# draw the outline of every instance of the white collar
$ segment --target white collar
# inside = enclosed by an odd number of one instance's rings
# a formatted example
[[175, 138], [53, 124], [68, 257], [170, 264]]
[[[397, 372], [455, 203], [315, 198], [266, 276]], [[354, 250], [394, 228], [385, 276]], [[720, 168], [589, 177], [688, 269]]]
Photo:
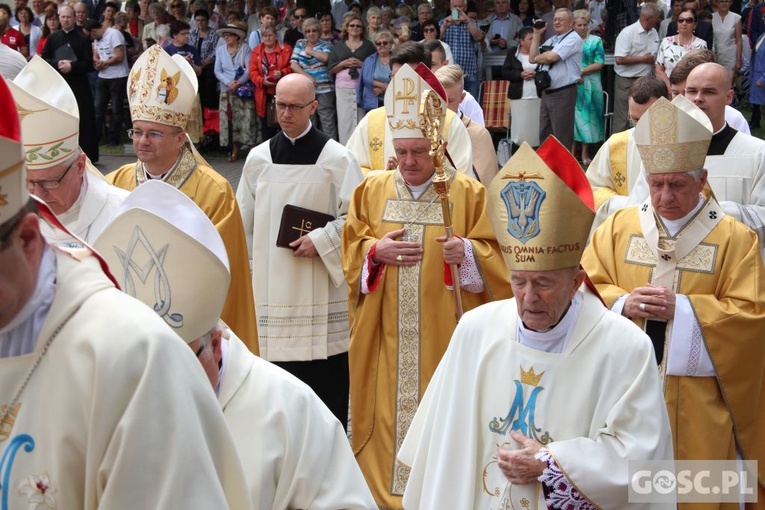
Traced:
[[543, 332], [531, 330], [524, 325], [522, 320], [518, 320], [518, 339], [520, 343], [526, 346], [540, 351], [552, 353], [558, 353], [563, 352], [573, 332], [575, 324], [581, 312], [582, 301], [582, 297], [581, 293], [577, 291], [571, 301], [571, 304], [562, 319], [555, 326], [548, 330]]
[[699, 203], [695, 206], [693, 210], [683, 217], [679, 219], [675, 220], [669, 220], [662, 217], [662, 221], [672, 237], [674, 237], [678, 231], [682, 229], [698, 211], [705, 203], [704, 197], [700, 195], [699, 198]]
[[310, 119], [309, 120], [308, 127], [300, 134], [296, 137], [292, 138], [282, 131], [282, 132], [287, 139], [294, 145], [297, 140], [307, 135], [307, 133], [311, 130], [312, 126]]
[[405, 184], [412, 194], [415, 199], [418, 199], [426, 190], [431, 183], [434, 178], [436, 174], [435, 171], [428, 180], [424, 183], [420, 185], [411, 185], [405, 182]]

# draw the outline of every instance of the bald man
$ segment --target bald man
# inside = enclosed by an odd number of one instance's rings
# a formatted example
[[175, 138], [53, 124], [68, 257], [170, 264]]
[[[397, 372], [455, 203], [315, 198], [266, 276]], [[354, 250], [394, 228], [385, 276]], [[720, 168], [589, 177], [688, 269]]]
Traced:
[[[277, 118], [282, 131], [252, 150], [246, 161], [236, 196], [242, 213], [252, 267], [261, 356], [297, 376], [313, 389], [345, 427], [347, 426], [349, 381], [348, 368], [349, 327], [346, 285], [341, 264], [341, 233], [353, 191], [362, 179], [361, 169], [352, 153], [313, 126], [309, 118], [318, 108], [313, 83], [307, 76], [295, 73], [286, 76], [277, 83], [275, 98]], [[284, 241], [281, 232], [294, 234]]]

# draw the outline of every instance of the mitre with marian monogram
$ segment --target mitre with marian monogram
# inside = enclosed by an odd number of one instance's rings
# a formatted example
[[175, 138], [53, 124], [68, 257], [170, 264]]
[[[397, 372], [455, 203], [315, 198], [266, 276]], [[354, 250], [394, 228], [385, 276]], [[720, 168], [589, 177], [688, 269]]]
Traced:
[[181, 128], [185, 128], [197, 93], [198, 81], [190, 65], [182, 59], [174, 59], [158, 45], [154, 45], [142, 54], [132, 67], [127, 84], [127, 91], [132, 120], [148, 121]]
[[712, 126], [707, 116], [689, 100], [682, 96], [678, 96], [671, 103], [663, 97], [656, 101], [641, 118], [634, 130], [634, 139], [647, 173], [669, 173], [693, 171], [703, 168], [712, 135]]
[[30, 61], [10, 84], [19, 112], [26, 156], [27, 166], [30, 171], [57, 166], [76, 152], [79, 146], [79, 114], [78, 105], [73, 92], [60, 73], [39, 56], [35, 56]]
[[217, 323], [227, 295], [230, 279], [229, 263], [225, 246], [215, 227], [201, 209], [183, 193], [164, 182], [151, 180], [136, 188], [125, 200], [115, 214], [114, 219], [93, 245], [102, 255], [123, 291], [148, 305], [189, 344], [210, 331]]
[[386, 90], [384, 101], [387, 119], [393, 138], [426, 138], [422, 131], [421, 104], [428, 91], [432, 90], [436, 92], [440, 101], [430, 102], [431, 113], [430, 118], [440, 119], [439, 134], [442, 134], [447, 110], [447, 96], [444, 88], [428, 67], [420, 63], [414, 68], [405, 63], [392, 78]]
[[511, 270], [545, 271], [578, 266], [585, 247], [595, 213], [592, 190], [581, 167], [570, 153], [558, 140], [551, 136], [535, 151], [525, 142], [493, 180], [489, 187], [489, 216], [506, 263]]
[[27, 203], [29, 197], [26, 185], [26, 170], [24, 162], [24, 152], [21, 140], [21, 132], [19, 116], [14, 98], [4, 78], [0, 75], [0, 130], [0, 226], [11, 218]]

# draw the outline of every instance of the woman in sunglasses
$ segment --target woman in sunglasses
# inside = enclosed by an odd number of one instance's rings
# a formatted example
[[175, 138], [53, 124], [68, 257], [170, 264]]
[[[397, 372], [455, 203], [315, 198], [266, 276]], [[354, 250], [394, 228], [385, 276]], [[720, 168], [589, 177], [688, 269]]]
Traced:
[[677, 18], [678, 34], [664, 38], [661, 43], [657, 54], [655, 66], [655, 75], [666, 83], [668, 90], [670, 89], [669, 76], [676, 65], [685, 54], [694, 49], [707, 49], [706, 41], [697, 37], [693, 34], [697, 24], [697, 15], [695, 10], [691, 9], [684, 9]]
[[393, 45], [393, 36], [388, 30], [381, 30], [374, 35], [374, 41], [377, 52], [364, 60], [357, 88], [357, 105], [366, 112], [379, 107], [383, 105], [385, 93], [390, 79], [390, 55]]
[[[420, 27], [423, 37], [422, 42], [436, 40], [440, 39], [440, 32], [439, 27], [436, 21], [431, 19], [422, 23]], [[445, 58], [449, 63], [453, 62], [452, 52], [448, 44], [442, 41], [440, 41], [446, 54]]]

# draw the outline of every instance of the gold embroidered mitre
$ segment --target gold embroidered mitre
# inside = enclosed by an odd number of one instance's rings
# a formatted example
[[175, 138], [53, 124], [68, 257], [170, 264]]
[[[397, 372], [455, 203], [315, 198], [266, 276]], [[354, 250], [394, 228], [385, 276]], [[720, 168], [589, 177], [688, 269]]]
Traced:
[[30, 61], [9, 85], [13, 93], [20, 116], [28, 171], [43, 169], [58, 165], [75, 153], [79, 146], [79, 113], [77, 101], [71, 89], [60, 73], [39, 56], [35, 56]]
[[93, 245], [103, 256], [123, 291], [151, 307], [189, 344], [210, 331], [217, 323], [227, 295], [230, 281], [229, 264], [225, 246], [215, 227], [201, 209], [183, 193], [164, 182], [152, 180], [141, 185], [128, 196], [117, 211], [113, 220]]
[[185, 128], [197, 93], [198, 83], [196, 76], [191, 67], [183, 58], [174, 59], [158, 45], [154, 45], [142, 54], [132, 67], [128, 80], [127, 91], [132, 120], [148, 121], [181, 128]]
[[697, 107], [683, 96], [678, 96], [671, 103], [663, 97], [656, 101], [641, 118], [634, 130], [634, 139], [647, 173], [669, 173], [694, 171], [703, 168], [712, 135], [712, 126], [707, 116]]
[[421, 63], [414, 68], [407, 64], [403, 65], [392, 78], [385, 94], [385, 108], [387, 119], [393, 138], [425, 138], [421, 126], [421, 103], [427, 96], [427, 91], [434, 90], [438, 96], [429, 106], [432, 116], [440, 120], [440, 134], [442, 134], [445, 121], [447, 106], [446, 91], [428, 67]]
[[594, 216], [594, 201], [591, 188], [582, 169], [570, 153], [553, 137], [549, 137], [536, 152], [526, 143], [516, 152], [493, 180], [488, 189], [489, 199], [489, 216], [506, 263], [511, 270], [544, 271], [578, 266], [584, 250]]
[[20, 121], [15, 100], [5, 79], [0, 75], [0, 120], [0, 173], [0, 226], [15, 215], [27, 202], [29, 198], [26, 185], [26, 167], [24, 161], [24, 152], [21, 140], [21, 132]]

